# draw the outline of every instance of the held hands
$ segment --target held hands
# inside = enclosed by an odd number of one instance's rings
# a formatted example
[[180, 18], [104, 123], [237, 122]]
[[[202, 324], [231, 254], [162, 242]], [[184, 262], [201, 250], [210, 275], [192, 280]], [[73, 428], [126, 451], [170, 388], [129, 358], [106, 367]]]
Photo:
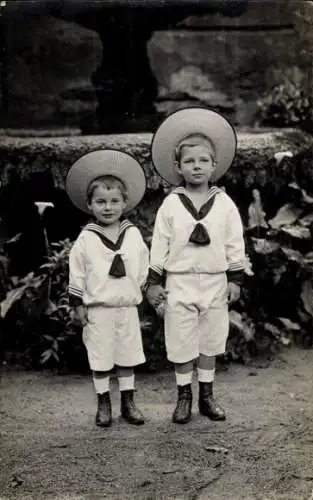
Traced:
[[87, 308], [83, 305], [81, 305], [75, 308], [74, 318], [80, 325], [80, 326], [84, 327], [86, 326], [88, 322], [87, 315]]
[[149, 302], [155, 309], [158, 315], [162, 317], [164, 316], [165, 303], [167, 298], [168, 292], [160, 285], [150, 285], [148, 288], [146, 295]]
[[239, 285], [235, 283], [231, 282], [228, 285], [228, 296], [229, 304], [231, 304], [239, 300], [240, 296], [241, 289]]
[[149, 302], [153, 307], [157, 307], [162, 301], [166, 300], [168, 292], [160, 285], [150, 285], [147, 290], [147, 291], [146, 295]]

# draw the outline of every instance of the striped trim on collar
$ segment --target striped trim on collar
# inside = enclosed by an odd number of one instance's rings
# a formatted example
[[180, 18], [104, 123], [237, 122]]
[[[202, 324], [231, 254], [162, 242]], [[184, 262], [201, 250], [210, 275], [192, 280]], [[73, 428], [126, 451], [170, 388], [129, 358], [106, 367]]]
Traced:
[[[213, 196], [214, 196], [219, 193], [223, 192], [224, 191], [220, 188], [216, 186], [210, 186], [208, 190], [208, 196], [207, 200], [208, 200]], [[172, 191], [171, 194], [184, 194], [184, 195], [189, 197], [188, 194], [188, 192], [185, 187], [181, 186], [179, 186]]]
[[[85, 230], [89, 230], [95, 232], [107, 238], [107, 236], [102, 226], [101, 225], [94, 222], [90, 222], [82, 229]], [[131, 223], [128, 219], [123, 219], [120, 224], [119, 233], [119, 237], [124, 231], [125, 233], [126, 229], [134, 225], [135, 224]]]
[[104, 230], [102, 226], [96, 223], [92, 222], [87, 224], [83, 229], [89, 231], [96, 233], [101, 239], [101, 240], [106, 247], [113, 251], [116, 251], [120, 249], [124, 239], [125, 234], [128, 228], [134, 226], [128, 219], [122, 220], [120, 225], [118, 239], [115, 243], [107, 237]]
[[174, 190], [173, 193], [178, 195], [179, 198], [185, 208], [196, 221], [198, 221], [206, 217], [212, 208], [215, 200], [215, 196], [222, 191], [221, 189], [216, 187], [217, 186], [213, 186], [209, 188], [206, 202], [205, 202], [198, 211], [196, 208], [192, 200], [188, 194], [187, 190], [183, 187], [179, 187]]

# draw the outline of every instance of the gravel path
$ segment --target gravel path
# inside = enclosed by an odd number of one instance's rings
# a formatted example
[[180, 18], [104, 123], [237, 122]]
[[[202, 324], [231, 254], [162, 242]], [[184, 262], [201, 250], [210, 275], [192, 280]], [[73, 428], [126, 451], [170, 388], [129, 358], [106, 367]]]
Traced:
[[48, 373], [18, 372], [2, 367], [0, 388], [1, 406], [0, 499], [32, 499], [92, 500], [96, 499], [181, 500], [251, 500], [313, 500], [313, 351], [296, 349], [283, 351], [267, 369], [233, 365], [227, 371], [218, 373], [217, 390], [219, 401], [227, 411], [227, 422], [214, 423], [197, 414], [196, 382], [193, 421], [185, 426], [177, 426], [170, 421], [176, 394], [173, 373], [138, 376], [136, 399], [147, 419], [146, 425], [138, 428], [131, 426], [119, 419], [119, 397], [116, 381], [112, 381], [112, 392], [114, 423], [110, 429], [100, 429], [94, 426], [95, 398], [90, 378], [81, 376], [55, 376]]

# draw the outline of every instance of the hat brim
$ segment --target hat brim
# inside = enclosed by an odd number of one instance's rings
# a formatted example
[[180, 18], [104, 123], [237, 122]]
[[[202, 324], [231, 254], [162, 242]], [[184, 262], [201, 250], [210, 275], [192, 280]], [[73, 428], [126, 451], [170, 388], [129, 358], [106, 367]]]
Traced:
[[87, 154], [78, 159], [72, 166], [67, 175], [66, 182], [66, 190], [69, 197], [75, 206], [86, 213], [90, 213], [87, 203], [87, 191], [90, 184], [93, 180], [102, 176], [109, 175], [114, 176], [122, 181], [126, 187], [128, 196], [127, 199], [125, 212], [129, 212], [139, 204], [145, 193], [146, 187], [146, 179], [144, 171], [142, 167], [136, 159], [127, 153], [118, 150], [110, 149], [93, 151]]
[[173, 185], [177, 185], [181, 183], [181, 177], [175, 168], [175, 150], [180, 142], [189, 135], [197, 133], [207, 136], [213, 144], [215, 152], [215, 158], [216, 164], [215, 169], [210, 180], [214, 182], [218, 180], [230, 167], [236, 154], [237, 144], [237, 138], [236, 133], [232, 125], [223, 116], [216, 112], [205, 108], [197, 107], [186, 108], [176, 111], [167, 117], [161, 124], [156, 131], [153, 137], [151, 151], [153, 164], [159, 175], [169, 183]]

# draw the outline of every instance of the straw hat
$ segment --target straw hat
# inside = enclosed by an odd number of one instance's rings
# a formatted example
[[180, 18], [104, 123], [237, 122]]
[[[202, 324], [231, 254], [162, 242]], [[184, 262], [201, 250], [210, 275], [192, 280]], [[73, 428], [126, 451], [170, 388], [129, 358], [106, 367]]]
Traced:
[[87, 191], [90, 183], [100, 176], [111, 175], [119, 179], [124, 183], [128, 193], [128, 198], [126, 208], [126, 213], [138, 205], [145, 193], [146, 187], [146, 179], [143, 169], [136, 159], [124, 152], [112, 149], [94, 151], [87, 154], [78, 159], [72, 166], [68, 173], [66, 180], [66, 190], [69, 197], [76, 207], [85, 212], [91, 213], [87, 206]]
[[175, 168], [175, 151], [180, 142], [189, 135], [198, 134], [205, 135], [213, 145], [214, 149], [216, 165], [211, 180], [214, 182], [220, 178], [230, 167], [236, 153], [237, 141], [235, 130], [232, 126], [223, 116], [216, 112], [202, 107], [193, 107], [176, 111], [168, 116], [160, 125], [154, 135], [152, 142], [152, 160], [154, 165], [160, 176], [173, 185], [181, 184], [181, 177]]

